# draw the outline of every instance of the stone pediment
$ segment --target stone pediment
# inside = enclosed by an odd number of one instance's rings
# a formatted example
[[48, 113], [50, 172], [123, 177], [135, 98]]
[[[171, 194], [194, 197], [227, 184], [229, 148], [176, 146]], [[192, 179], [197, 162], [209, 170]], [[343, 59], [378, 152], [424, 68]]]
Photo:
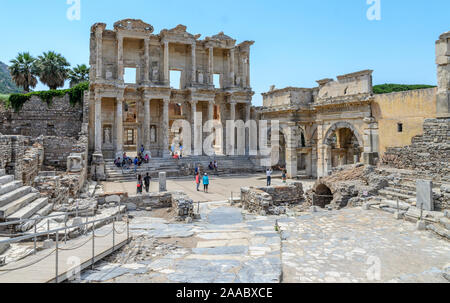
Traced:
[[153, 33], [154, 29], [152, 25], [146, 23], [141, 20], [137, 19], [124, 19], [114, 23], [114, 29], [117, 30], [122, 30], [137, 31], [144, 32]]
[[169, 29], [165, 29], [161, 31], [160, 35], [164, 38], [174, 39], [177, 40], [181, 39], [192, 40], [197, 40], [201, 36], [200, 34], [194, 35], [188, 32], [187, 31], [187, 27], [184, 25], [179, 24], [181, 25], [177, 25], [175, 28]]

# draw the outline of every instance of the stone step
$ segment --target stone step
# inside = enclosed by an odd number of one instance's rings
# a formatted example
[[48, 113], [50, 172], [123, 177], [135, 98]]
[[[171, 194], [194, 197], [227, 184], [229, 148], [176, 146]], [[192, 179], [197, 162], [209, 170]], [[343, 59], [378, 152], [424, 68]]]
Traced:
[[384, 190], [398, 193], [413, 197], [416, 196], [416, 192], [415, 190], [413, 191], [406, 189], [395, 187], [385, 187]]
[[[9, 243], [7, 244], [1, 244], [0, 242], [0, 255], [4, 253], [5, 252], [9, 249], [10, 245]], [[9, 238], [4, 237], [0, 237], [0, 241], [9, 240]]]
[[30, 193], [4, 206], [0, 207], [0, 219], [4, 219], [10, 215], [14, 213], [23, 207], [27, 205], [38, 198], [39, 196], [38, 194], [34, 193]]
[[[380, 208], [387, 207], [397, 210], [397, 201], [385, 199], [382, 199], [381, 203], [380, 201]], [[406, 211], [412, 206], [409, 204], [404, 202], [400, 202], [399, 200], [399, 209], [402, 211]]]
[[14, 176], [8, 175], [4, 175], [6, 176], [1, 176], [0, 179], [0, 185], [3, 185], [14, 181]]
[[0, 176], [2, 176], [6, 175], [5, 169], [0, 169]]
[[2, 207], [30, 193], [32, 189], [31, 187], [27, 186], [23, 186], [21, 187], [16, 189], [12, 191], [1, 196], [0, 197], [0, 207]]
[[403, 194], [387, 190], [381, 190], [379, 191], [379, 195], [380, 195], [387, 198], [387, 199], [392, 200], [392, 198], [398, 198], [398, 199], [407, 201], [408, 200], [414, 198], [414, 196], [408, 195]]
[[23, 185], [21, 181], [14, 181], [7, 183], [1, 186], [0, 187], [0, 196], [10, 192], [16, 189], [21, 187]]
[[53, 204], [47, 204], [47, 205], [37, 211], [36, 214], [37, 215], [41, 217], [48, 216], [53, 210]]
[[437, 224], [429, 224], [427, 227], [427, 229], [432, 231], [440, 236], [449, 240], [450, 240], [450, 231], [441, 226]]
[[18, 220], [27, 219], [29, 218], [39, 210], [46, 206], [48, 203], [48, 197], [43, 197], [45, 198], [41, 198], [37, 199], [31, 203], [24, 207], [19, 210], [11, 215], [7, 217], [7, 221], [14, 221]]

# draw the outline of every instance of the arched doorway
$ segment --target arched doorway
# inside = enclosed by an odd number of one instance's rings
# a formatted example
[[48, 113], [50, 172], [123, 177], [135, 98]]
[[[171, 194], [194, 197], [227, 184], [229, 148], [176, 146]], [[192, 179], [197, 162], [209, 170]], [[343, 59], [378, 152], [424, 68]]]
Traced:
[[330, 129], [329, 128], [323, 143], [329, 147], [329, 153], [327, 157], [328, 161], [332, 162], [327, 164], [332, 167], [336, 167], [354, 164], [360, 162], [362, 151], [363, 153], [363, 141], [357, 130], [351, 124], [344, 122], [333, 125]]
[[318, 206], [322, 208], [324, 208], [331, 203], [333, 199], [333, 195], [332, 192], [329, 187], [324, 184], [319, 184], [316, 188], [313, 195], [313, 202], [314, 206]]

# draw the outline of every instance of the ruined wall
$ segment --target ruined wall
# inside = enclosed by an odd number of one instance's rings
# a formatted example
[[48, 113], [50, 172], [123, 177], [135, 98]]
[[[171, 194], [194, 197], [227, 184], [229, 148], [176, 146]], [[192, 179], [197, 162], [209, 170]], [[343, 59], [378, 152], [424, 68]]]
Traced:
[[43, 139], [43, 144], [45, 152], [44, 163], [45, 166], [53, 167], [58, 170], [66, 170], [67, 164], [67, 158], [72, 152], [73, 146], [77, 143], [77, 139], [74, 137], [70, 137], [60, 136], [62, 137], [54, 136], [45, 136]]
[[32, 185], [35, 177], [38, 176], [43, 164], [44, 160], [44, 148], [41, 142], [35, 142], [34, 144], [26, 149], [23, 157], [22, 172], [22, 180], [25, 185]]
[[[372, 113], [378, 124], [380, 136], [379, 137], [379, 144], [380, 154], [383, 155], [389, 147], [401, 147], [410, 145], [413, 137], [423, 134], [423, 121], [428, 118], [436, 118], [436, 88], [429, 89], [425, 89], [377, 95], [372, 103]], [[398, 132], [398, 124], [401, 123], [403, 128], [402, 132]]]
[[248, 212], [264, 215], [278, 215], [286, 212], [286, 207], [293, 205], [297, 205], [304, 201], [303, 190], [303, 186], [301, 182], [292, 182], [285, 186], [265, 187], [256, 188], [252, 187], [249, 188], [245, 187], [241, 188], [241, 202], [244, 209], [250, 211]]
[[38, 96], [34, 96], [24, 104], [22, 109], [16, 113], [13, 109], [3, 110], [0, 116], [0, 133], [7, 135], [20, 135], [32, 137], [38, 137], [42, 135], [47, 136], [59, 136], [76, 137], [81, 130], [82, 116], [82, 105], [71, 106], [69, 100], [69, 96], [63, 97], [54, 98], [50, 105], [42, 101]]
[[450, 128], [450, 118], [443, 119], [426, 119], [423, 125], [423, 135], [412, 138], [412, 145], [398, 148], [389, 148], [386, 152], [383, 158], [383, 164], [397, 168], [408, 169], [413, 169], [419, 171], [423, 174], [430, 174], [434, 179], [450, 181]]

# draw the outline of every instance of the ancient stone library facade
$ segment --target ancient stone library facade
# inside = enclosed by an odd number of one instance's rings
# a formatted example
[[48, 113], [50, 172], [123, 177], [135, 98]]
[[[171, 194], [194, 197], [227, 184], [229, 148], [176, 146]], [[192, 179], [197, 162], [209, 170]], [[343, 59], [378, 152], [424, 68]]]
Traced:
[[[115, 23], [113, 30], [106, 30], [106, 24], [100, 23], [93, 25], [91, 32], [91, 65], [90, 112], [90, 150], [107, 159], [121, 157], [123, 152], [137, 150], [143, 145], [146, 152], [154, 158], [169, 158], [170, 146], [174, 135], [170, 130], [174, 121], [181, 119], [190, 121], [192, 129], [193, 147], [203, 142], [201, 133], [195, 123], [197, 115], [202, 114], [203, 120], [219, 120], [225, 125], [226, 120], [249, 120], [253, 92], [250, 86], [250, 47], [253, 41], [245, 41], [239, 44], [233, 39], [221, 33], [201, 40], [200, 36], [188, 33], [185, 26], [181, 25], [169, 30], [163, 30], [158, 34], [153, 34], [153, 27], [139, 20], [123, 20]], [[171, 87], [171, 77], [177, 77], [177, 87]], [[217, 147], [219, 155], [223, 151], [224, 145]], [[130, 73], [130, 79], [125, 73]]]

